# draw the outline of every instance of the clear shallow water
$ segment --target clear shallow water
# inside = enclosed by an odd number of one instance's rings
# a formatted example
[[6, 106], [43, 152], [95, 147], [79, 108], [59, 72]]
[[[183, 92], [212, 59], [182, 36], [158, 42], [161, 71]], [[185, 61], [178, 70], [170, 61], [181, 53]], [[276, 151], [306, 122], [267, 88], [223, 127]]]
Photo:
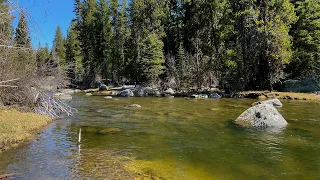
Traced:
[[[289, 124], [286, 129], [278, 130], [271, 129], [265, 130], [247, 129], [235, 126], [232, 122], [236, 118], [256, 100], [244, 99], [214, 99], [202, 100], [175, 98], [177, 99], [157, 98], [131, 98], [105, 99], [99, 96], [91, 97], [76, 95], [71, 103], [80, 112], [73, 118], [56, 121], [47, 129], [37, 136], [35, 140], [25, 145], [0, 153], [0, 174], [9, 173], [17, 174], [11, 179], [174, 179], [320, 179], [320, 104], [316, 102], [294, 101], [283, 101], [284, 107], [279, 109]], [[77, 134], [80, 127], [82, 128], [82, 142], [79, 149], [77, 143]], [[132, 104], [139, 104], [143, 107], [139, 109], [131, 109], [125, 107]]]

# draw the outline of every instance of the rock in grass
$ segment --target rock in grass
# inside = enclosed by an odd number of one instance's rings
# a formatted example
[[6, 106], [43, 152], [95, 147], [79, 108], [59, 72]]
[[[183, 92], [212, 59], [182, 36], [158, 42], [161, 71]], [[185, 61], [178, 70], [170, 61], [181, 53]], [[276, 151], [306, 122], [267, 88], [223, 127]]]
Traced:
[[242, 126], [249, 127], [285, 127], [287, 124], [287, 122], [274, 106], [273, 104], [267, 103], [262, 103], [254, 106], [248, 109], [237, 118], [234, 122]]

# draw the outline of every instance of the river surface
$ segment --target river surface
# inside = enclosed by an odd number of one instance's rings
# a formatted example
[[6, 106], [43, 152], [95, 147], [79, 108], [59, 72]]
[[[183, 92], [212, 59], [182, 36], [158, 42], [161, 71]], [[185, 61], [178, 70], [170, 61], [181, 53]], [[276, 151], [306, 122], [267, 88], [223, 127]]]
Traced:
[[[284, 107], [279, 110], [289, 124], [285, 130], [266, 129], [262, 130], [238, 127], [231, 122], [235, 119], [256, 100], [246, 99], [211, 99], [203, 100], [176, 98], [121, 98], [105, 99], [100, 96], [94, 96], [74, 95], [71, 105], [79, 110], [75, 117], [55, 121], [46, 129], [36, 136], [35, 140], [4, 152], [0, 153], [0, 174], [13, 173], [12, 179], [162, 179], [196, 180], [217, 179], [227, 180], [240, 179], [289, 179], [320, 179], [320, 102], [296, 101], [283, 101]], [[79, 128], [81, 128], [81, 144], [77, 145]], [[126, 108], [132, 104], [139, 104], [143, 108]]]

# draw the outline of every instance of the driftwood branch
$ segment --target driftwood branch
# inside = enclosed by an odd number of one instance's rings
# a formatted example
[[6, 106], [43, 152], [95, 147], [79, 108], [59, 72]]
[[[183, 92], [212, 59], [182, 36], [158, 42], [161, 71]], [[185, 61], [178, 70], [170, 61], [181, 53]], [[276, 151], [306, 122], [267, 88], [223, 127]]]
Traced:
[[69, 106], [58, 98], [54, 97], [52, 97], [43, 92], [39, 91], [38, 91], [35, 98], [35, 102], [38, 102], [36, 107], [35, 109], [37, 113], [46, 115], [52, 118], [53, 119], [59, 119], [61, 118], [60, 114], [65, 114], [70, 117], [74, 116], [74, 112], [78, 112], [77, 111], [76, 109]]
[[4, 81], [0, 81], [0, 84], [5, 83], [16, 81], [20, 80], [20, 78], [17, 78], [15, 79], [8, 80]]
[[18, 88], [18, 86], [8, 85], [0, 85], [0, 87], [4, 87], [13, 88]]

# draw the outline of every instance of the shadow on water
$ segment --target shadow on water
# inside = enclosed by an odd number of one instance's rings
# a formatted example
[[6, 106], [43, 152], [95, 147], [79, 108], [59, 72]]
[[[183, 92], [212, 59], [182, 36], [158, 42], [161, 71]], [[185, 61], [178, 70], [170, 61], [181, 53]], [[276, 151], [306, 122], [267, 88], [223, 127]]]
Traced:
[[[79, 113], [74, 118], [57, 121], [30, 143], [0, 154], [0, 174], [9, 173], [18, 173], [22, 179], [50, 179], [54, 178], [69, 179], [309, 179], [318, 179], [320, 170], [319, 142], [320, 112], [308, 110], [313, 108], [317, 105], [313, 103], [284, 101], [284, 106], [280, 111], [289, 123], [286, 129], [257, 129], [240, 127], [231, 122], [250, 106], [254, 100], [238, 99], [217, 99], [199, 100], [178, 98], [174, 99], [159, 98], [121, 98], [117, 100], [100, 97], [88, 97], [75, 95], [71, 105], [78, 109]], [[80, 126], [82, 130], [81, 152], [77, 144], [78, 133]], [[125, 108], [132, 104], [139, 104], [143, 108], [131, 109]]]

